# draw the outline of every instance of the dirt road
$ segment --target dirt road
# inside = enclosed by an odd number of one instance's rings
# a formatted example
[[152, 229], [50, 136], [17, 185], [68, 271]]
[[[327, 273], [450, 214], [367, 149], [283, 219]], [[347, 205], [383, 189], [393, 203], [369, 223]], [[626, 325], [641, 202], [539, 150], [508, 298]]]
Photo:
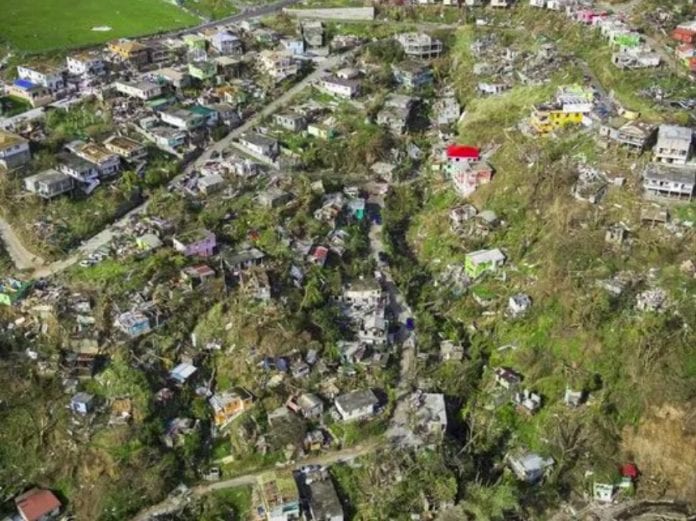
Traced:
[[43, 265], [46, 262], [40, 257], [35, 255], [26, 249], [13, 229], [6, 220], [0, 217], [0, 236], [4, 242], [5, 248], [13, 262], [18, 270], [33, 270]]
[[[373, 223], [370, 228], [369, 237], [370, 251], [385, 280], [385, 288], [388, 294], [389, 302], [389, 309], [392, 315], [400, 325], [397, 335], [397, 340], [401, 345], [400, 375], [398, 385], [397, 401], [411, 391], [411, 384], [414, 380], [415, 358], [416, 348], [415, 335], [404, 326], [408, 318], [413, 318], [413, 313], [404, 296], [395, 284], [388, 265], [381, 261], [380, 256], [385, 250], [383, 240], [383, 224]], [[372, 196], [368, 202], [377, 205], [382, 211], [384, 207], [384, 196]]]

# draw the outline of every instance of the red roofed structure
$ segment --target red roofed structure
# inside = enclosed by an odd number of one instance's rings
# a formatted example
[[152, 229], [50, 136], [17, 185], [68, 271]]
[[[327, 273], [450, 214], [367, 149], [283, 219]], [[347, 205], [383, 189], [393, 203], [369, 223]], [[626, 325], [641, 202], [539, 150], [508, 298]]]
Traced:
[[627, 463], [621, 466], [621, 473], [622, 477], [630, 478], [633, 480], [637, 479], [639, 473], [638, 469], [636, 465], [632, 463]]
[[682, 24], [681, 24], [674, 29], [672, 33], [672, 38], [683, 43], [688, 44], [692, 44], [696, 43], [696, 20]]
[[317, 246], [310, 254], [310, 260], [315, 264], [323, 267], [327, 259], [329, 251], [326, 247], [322, 246]]
[[56, 518], [60, 511], [62, 505], [58, 499], [50, 490], [34, 488], [15, 498], [15, 503], [19, 514], [24, 521], [47, 521]]
[[476, 147], [463, 145], [449, 145], [446, 150], [447, 158], [450, 160], [454, 160], [458, 161], [465, 160], [472, 161], [480, 159], [480, 149]]

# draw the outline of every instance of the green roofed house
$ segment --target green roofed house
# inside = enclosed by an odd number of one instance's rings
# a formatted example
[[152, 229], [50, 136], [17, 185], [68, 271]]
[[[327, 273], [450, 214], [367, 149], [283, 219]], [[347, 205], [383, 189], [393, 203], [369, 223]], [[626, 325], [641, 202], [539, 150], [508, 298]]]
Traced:
[[187, 34], [182, 37], [182, 40], [185, 42], [189, 49], [199, 49], [206, 50], [207, 46], [207, 41], [203, 36], [195, 34]]
[[467, 275], [471, 278], [477, 278], [487, 271], [495, 271], [504, 264], [506, 259], [504, 254], [497, 248], [495, 249], [485, 250], [481, 250], [466, 254], [465, 259], [465, 270]]
[[219, 117], [219, 113], [215, 110], [211, 108], [200, 105], [195, 105], [188, 110], [193, 113], [204, 118], [205, 118], [207, 124], [211, 126], [215, 125], [218, 121]]
[[640, 34], [633, 32], [622, 33], [614, 37], [614, 43], [623, 47], [631, 48], [635, 48], [641, 46], [641, 39]]
[[26, 294], [31, 286], [31, 282], [22, 281], [9, 277], [0, 280], [0, 304], [10, 306], [22, 299]]
[[159, 97], [161, 98], [156, 98], [145, 102], [145, 105], [149, 108], [154, 111], [161, 111], [173, 105], [176, 99], [171, 97]]
[[217, 67], [215, 62], [207, 61], [199, 61], [195, 62], [189, 63], [188, 68], [188, 72], [191, 77], [199, 80], [203, 81], [211, 79], [215, 77], [217, 73]]

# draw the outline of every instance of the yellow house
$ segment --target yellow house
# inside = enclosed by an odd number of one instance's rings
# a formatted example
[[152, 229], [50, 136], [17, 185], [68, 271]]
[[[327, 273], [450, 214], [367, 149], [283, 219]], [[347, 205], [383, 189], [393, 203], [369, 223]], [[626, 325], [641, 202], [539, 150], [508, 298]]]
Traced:
[[590, 90], [577, 85], [572, 85], [559, 88], [554, 102], [542, 104], [535, 106], [531, 118], [531, 124], [535, 131], [541, 134], [546, 134], [558, 128], [582, 123], [584, 117], [592, 111], [593, 107], [594, 93]]
[[575, 111], [571, 112], [564, 111], [562, 106], [558, 104], [542, 104], [534, 107], [531, 120], [531, 124], [535, 131], [541, 134], [547, 134], [558, 128], [571, 124], [576, 125], [582, 123], [584, 113]]
[[213, 418], [215, 426], [219, 428], [223, 428], [233, 420], [252, 406], [253, 402], [253, 397], [249, 392], [244, 389], [234, 389], [236, 390], [214, 394], [209, 400], [210, 404], [213, 409]]
[[119, 39], [108, 44], [108, 50], [115, 55], [126, 61], [130, 61], [140, 63], [145, 63], [149, 61], [149, 47], [136, 41], [125, 39]]

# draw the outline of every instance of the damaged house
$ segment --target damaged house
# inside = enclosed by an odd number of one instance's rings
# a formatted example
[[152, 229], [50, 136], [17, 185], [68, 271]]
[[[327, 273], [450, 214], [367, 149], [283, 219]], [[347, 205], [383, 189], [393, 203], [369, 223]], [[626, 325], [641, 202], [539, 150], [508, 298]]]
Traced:
[[435, 126], [445, 126], [454, 124], [459, 121], [461, 114], [461, 107], [455, 96], [451, 95], [438, 98], [433, 105], [433, 115], [432, 119]]
[[657, 134], [657, 127], [650, 123], [638, 121], [629, 121], [620, 125], [607, 124], [600, 127], [599, 135], [603, 139], [634, 152], [641, 153], [651, 147], [655, 142]]
[[409, 90], [416, 90], [433, 84], [433, 73], [430, 67], [426, 64], [413, 60], [408, 60], [401, 63], [392, 65], [392, 72], [395, 83]]
[[588, 202], [592, 204], [596, 204], [600, 202], [606, 193], [608, 182], [606, 175], [598, 170], [581, 164], [578, 169], [579, 173], [578, 178], [572, 189], [572, 195], [578, 200]]
[[356, 336], [359, 341], [369, 345], [378, 346], [387, 344], [387, 322], [386, 317], [387, 295], [376, 280], [358, 280], [344, 289], [340, 304], [344, 316], [350, 320], [355, 329]]
[[426, 393], [418, 389], [410, 395], [408, 399], [398, 404], [394, 416], [394, 424], [387, 433], [387, 437], [401, 447], [408, 446], [419, 446], [441, 442], [447, 429], [447, 413], [444, 395], [439, 393]]
[[406, 55], [411, 58], [422, 59], [430, 59], [439, 57], [443, 50], [442, 42], [425, 33], [414, 33], [404, 33], [398, 34], [395, 38], [397, 42], [401, 45]]
[[659, 67], [661, 63], [661, 57], [659, 53], [652, 51], [652, 49], [646, 46], [642, 46], [637, 48], [623, 47], [618, 51], [612, 54], [612, 63], [617, 67], [621, 69], [633, 69], [652, 68]]
[[213, 421], [216, 429], [223, 429], [244, 412], [248, 410], [252, 407], [254, 400], [253, 396], [245, 389], [238, 388], [228, 391], [215, 393], [208, 399], [213, 412]]
[[377, 114], [377, 124], [391, 130], [394, 134], [401, 135], [408, 129], [417, 100], [417, 98], [392, 93], [388, 95], [385, 101], [384, 106]]
[[644, 194], [648, 197], [663, 199], [681, 200], [690, 202], [693, 198], [696, 184], [696, 169], [678, 166], [655, 164], [650, 164], [646, 168], [642, 176]]
[[657, 142], [654, 148], [654, 161], [671, 164], [678, 164], [685, 165], [688, 161], [691, 155], [693, 147], [693, 132], [691, 128], [664, 124], [659, 127], [658, 131]]

